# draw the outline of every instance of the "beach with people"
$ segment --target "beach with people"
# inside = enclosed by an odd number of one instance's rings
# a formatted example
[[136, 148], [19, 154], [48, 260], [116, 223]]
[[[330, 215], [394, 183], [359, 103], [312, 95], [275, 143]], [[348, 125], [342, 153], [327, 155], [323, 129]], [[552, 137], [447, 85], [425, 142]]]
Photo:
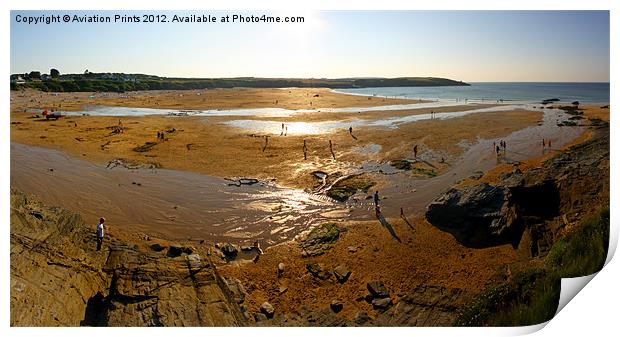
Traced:
[[[154, 244], [165, 246], [182, 245], [209, 257], [221, 276], [239, 281], [245, 288], [244, 307], [257, 325], [263, 318], [261, 306], [267, 301], [281, 313], [297, 314], [301, 303], [311, 311], [335, 306], [340, 316], [353, 322], [363, 312], [380, 322], [383, 312], [405, 298], [409, 290], [430, 285], [455, 292], [453, 306], [462, 307], [511, 268], [519, 269], [531, 262], [520, 250], [505, 244], [481, 249], [468, 247], [428, 222], [424, 214], [426, 207], [450, 187], [497, 180], [500, 175], [542, 165], [542, 161], [590, 138], [589, 120], [609, 121], [609, 110], [597, 105], [581, 106], [584, 118], [579, 127], [561, 124], [572, 117], [558, 106], [467, 103], [426, 106], [430, 101], [374, 98], [336, 93], [326, 89], [233, 89], [120, 93], [47, 93], [29, 90], [11, 92], [11, 186], [25, 193], [39, 196], [45, 204], [59, 205], [82, 215], [88, 224], [106, 216], [106, 235], [131, 242], [144, 251], [151, 251]], [[390, 302], [379, 304], [366, 300], [367, 285], [379, 278], [390, 293]], [[164, 114], [117, 114], [117, 107], [175, 110]], [[308, 239], [319, 234], [328, 223], [335, 237]], [[61, 119], [47, 120], [40, 111], [60, 110]], [[540, 151], [542, 138], [554, 145]], [[433, 326], [448, 323], [445, 318], [431, 322]]]

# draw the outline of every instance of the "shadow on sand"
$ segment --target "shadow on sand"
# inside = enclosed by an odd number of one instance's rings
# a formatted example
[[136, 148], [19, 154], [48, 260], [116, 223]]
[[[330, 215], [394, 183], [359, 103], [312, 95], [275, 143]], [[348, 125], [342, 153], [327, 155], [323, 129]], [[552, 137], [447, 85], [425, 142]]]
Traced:
[[393, 237], [394, 237], [400, 244], [401, 240], [397, 235], [393, 228], [387, 221], [384, 217], [382, 213], [378, 212], [377, 213], [377, 218], [383, 227], [387, 229], [392, 236]]

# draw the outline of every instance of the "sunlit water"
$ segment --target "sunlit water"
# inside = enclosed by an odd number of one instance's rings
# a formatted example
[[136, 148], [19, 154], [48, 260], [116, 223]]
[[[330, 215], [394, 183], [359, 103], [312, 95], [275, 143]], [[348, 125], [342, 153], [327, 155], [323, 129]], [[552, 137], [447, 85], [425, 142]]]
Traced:
[[566, 103], [577, 101], [584, 103], [609, 103], [610, 91], [609, 83], [550, 83], [539, 82], [535, 83], [519, 82], [482, 82], [473, 83], [469, 86], [423, 87], [392, 87], [370, 88], [342, 89], [333, 90], [336, 92], [359, 95], [398, 98], [437, 100], [448, 102], [458, 100], [462, 102], [466, 99], [470, 102], [496, 102], [501, 99], [506, 102], [515, 101], [526, 103], [537, 103], [545, 99], [557, 98]]
[[[444, 112], [432, 114], [428, 113], [424, 114], [417, 114], [379, 119], [367, 119], [355, 118], [350, 120], [314, 122], [286, 122], [285, 125], [288, 129], [288, 135], [305, 135], [322, 134], [344, 129], [363, 127], [379, 127], [396, 128], [402, 124], [434, 119], [437, 120], [444, 120], [454, 118], [463, 117], [471, 114], [492, 112], [511, 111], [518, 109], [526, 109], [539, 111], [541, 109], [535, 109], [530, 105], [513, 105], [511, 104], [485, 108], [473, 109], [464, 111]], [[282, 130], [282, 121], [276, 121], [254, 120], [246, 119], [223, 122], [223, 124], [253, 132], [279, 135]]]

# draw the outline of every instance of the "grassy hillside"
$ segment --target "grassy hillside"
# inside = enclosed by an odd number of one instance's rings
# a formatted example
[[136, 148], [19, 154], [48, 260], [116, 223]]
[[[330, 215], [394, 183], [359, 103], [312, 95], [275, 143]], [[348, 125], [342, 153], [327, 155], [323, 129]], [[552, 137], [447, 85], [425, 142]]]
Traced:
[[76, 75], [63, 75], [60, 79], [41, 81], [31, 81], [19, 84], [11, 83], [11, 90], [17, 90], [29, 88], [50, 92], [89, 92], [93, 91], [112, 92], [118, 92], [144, 90], [186, 90], [242, 87], [257, 88], [310, 87], [343, 88], [388, 87], [419, 86], [467, 86], [467, 83], [441, 78], [422, 78], [414, 77], [394, 78], [342, 79], [312, 79], [246, 78], [196, 79], [168, 78], [142, 75], [143, 76], [131, 76], [129, 80], [102, 79], [91, 76], [87, 78], [81, 78]]

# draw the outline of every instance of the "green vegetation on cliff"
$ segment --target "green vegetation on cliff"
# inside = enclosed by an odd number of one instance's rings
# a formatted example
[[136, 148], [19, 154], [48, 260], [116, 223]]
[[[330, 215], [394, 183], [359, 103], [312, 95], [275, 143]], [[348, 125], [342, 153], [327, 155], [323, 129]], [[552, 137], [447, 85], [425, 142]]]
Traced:
[[[109, 92], [118, 92], [144, 90], [183, 90], [243, 87], [255, 88], [315, 87], [334, 88], [395, 87], [412, 86], [468, 86], [469, 84], [463, 82], [440, 78], [405, 77], [401, 78], [339, 79], [298, 79], [276, 78], [215, 78], [211, 79], [171, 78], [143, 75], [136, 75], [112, 74], [108, 76], [94, 76], [90, 73], [89, 77], [74, 75], [62, 75], [61, 78], [42, 81], [27, 81], [23, 83], [11, 83], [11, 90], [18, 90], [28, 88], [49, 92], [92, 92], [96, 91]], [[109, 79], [112, 75], [115, 78]]]
[[568, 278], [589, 275], [602, 269], [606, 259], [608, 250], [610, 218], [609, 208], [607, 205], [595, 215], [582, 221], [580, 225], [566, 236], [555, 242], [545, 259], [545, 267], [526, 270], [515, 275], [506, 283], [489, 287], [476, 297], [474, 301], [462, 311], [460, 315], [453, 324], [457, 326], [518, 326], [538, 324], [552, 319], [557, 309], [561, 287], [561, 278]]

